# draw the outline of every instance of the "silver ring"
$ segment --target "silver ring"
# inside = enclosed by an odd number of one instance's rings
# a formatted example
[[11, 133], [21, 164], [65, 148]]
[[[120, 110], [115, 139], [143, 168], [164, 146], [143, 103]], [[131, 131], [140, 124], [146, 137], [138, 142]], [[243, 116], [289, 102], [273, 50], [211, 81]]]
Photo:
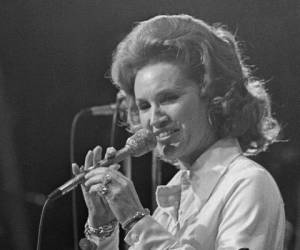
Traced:
[[99, 185], [98, 190], [97, 192], [99, 196], [105, 196], [108, 192], [109, 190], [107, 186], [103, 185]]

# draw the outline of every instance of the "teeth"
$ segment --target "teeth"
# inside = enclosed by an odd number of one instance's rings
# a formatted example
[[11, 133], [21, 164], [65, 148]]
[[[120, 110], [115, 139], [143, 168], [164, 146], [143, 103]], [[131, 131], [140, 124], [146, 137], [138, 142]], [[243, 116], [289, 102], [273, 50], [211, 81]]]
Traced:
[[160, 138], [167, 137], [168, 136], [174, 132], [176, 131], [174, 130], [168, 130], [170, 131], [165, 131], [160, 133], [159, 136]]
[[172, 133], [170, 132], [163, 132], [162, 134], [161, 132], [159, 136], [161, 137], [165, 137], [169, 135], [170, 134]]

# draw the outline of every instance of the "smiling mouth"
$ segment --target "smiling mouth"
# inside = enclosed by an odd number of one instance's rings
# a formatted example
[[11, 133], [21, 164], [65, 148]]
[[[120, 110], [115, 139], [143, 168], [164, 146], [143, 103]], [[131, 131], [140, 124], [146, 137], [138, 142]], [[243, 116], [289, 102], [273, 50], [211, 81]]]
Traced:
[[180, 131], [179, 129], [167, 129], [169, 130], [164, 130], [159, 132], [158, 130], [157, 133], [155, 133], [157, 136], [157, 141], [163, 143], [169, 142], [169, 141], [173, 135], [174, 135]]

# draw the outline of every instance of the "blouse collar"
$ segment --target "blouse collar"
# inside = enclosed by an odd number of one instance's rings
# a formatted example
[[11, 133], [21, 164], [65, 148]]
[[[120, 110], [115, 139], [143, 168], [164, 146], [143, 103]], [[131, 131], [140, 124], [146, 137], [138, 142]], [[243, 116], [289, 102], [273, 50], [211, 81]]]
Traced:
[[200, 200], [204, 200], [208, 199], [222, 176], [226, 173], [230, 165], [236, 158], [242, 154], [242, 151], [239, 144], [237, 139], [233, 138], [225, 138], [218, 141], [214, 144], [199, 157], [194, 163], [189, 170], [189, 179], [196, 194], [199, 196]]
[[163, 207], [174, 206], [174, 198], [170, 197], [176, 197], [175, 200], [180, 199], [180, 192], [188, 186], [191, 185], [196, 195], [202, 203], [209, 198], [221, 177], [225, 174], [231, 163], [233, 161], [242, 153], [238, 140], [234, 138], [225, 138], [218, 141], [205, 151], [191, 166], [181, 164], [181, 168], [185, 170], [179, 171], [173, 179], [169, 182], [167, 186], [159, 186], [157, 190], [157, 198], [158, 206]]

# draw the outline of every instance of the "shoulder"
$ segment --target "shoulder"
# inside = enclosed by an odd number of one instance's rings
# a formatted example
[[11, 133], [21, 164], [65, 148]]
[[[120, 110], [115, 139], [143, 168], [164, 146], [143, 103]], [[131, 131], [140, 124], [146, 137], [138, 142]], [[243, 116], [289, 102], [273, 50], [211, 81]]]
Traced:
[[245, 194], [246, 195], [251, 196], [250, 199], [252, 198], [268, 200], [271, 202], [275, 202], [282, 203], [281, 195], [277, 185], [275, 181], [269, 172], [263, 167], [254, 161], [246, 157], [241, 155], [234, 160], [230, 165], [227, 172], [224, 177], [223, 182], [227, 195], [238, 192], [241, 195]]
[[226, 177], [230, 179], [234, 179], [237, 181], [242, 181], [240, 180], [249, 181], [254, 181], [258, 183], [264, 183], [269, 182], [273, 185], [276, 184], [273, 178], [269, 172], [262, 166], [256, 162], [242, 155], [238, 157], [229, 165], [228, 170]]
[[279, 191], [277, 186], [269, 172], [257, 163], [241, 155], [229, 165], [227, 171], [219, 184], [218, 189], [221, 198], [220, 205], [220, 220], [218, 240], [219, 244], [223, 243], [232, 238], [246, 240], [250, 249], [266, 249], [266, 245], [270, 246], [274, 245], [274, 249], [282, 243], [285, 221], [284, 205]]

